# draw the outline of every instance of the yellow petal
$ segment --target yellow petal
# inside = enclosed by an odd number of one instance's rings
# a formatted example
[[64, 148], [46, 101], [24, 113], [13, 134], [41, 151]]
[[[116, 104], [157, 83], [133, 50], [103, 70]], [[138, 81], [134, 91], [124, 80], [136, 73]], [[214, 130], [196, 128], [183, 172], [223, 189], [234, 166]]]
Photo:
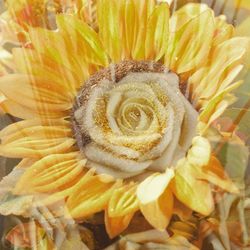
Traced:
[[40, 119], [34, 119], [32, 120], [27, 120], [14, 123], [10, 125], [3, 129], [0, 133], [1, 142], [0, 149], [0, 154], [9, 157], [21, 158], [30, 157], [37, 157], [39, 158], [49, 154], [55, 153], [66, 152], [70, 150], [75, 142], [75, 141], [72, 137], [72, 133], [69, 124], [69, 122], [61, 120], [52, 120], [45, 122], [41, 123]]
[[128, 214], [129, 214], [133, 213], [139, 209], [139, 205], [138, 200], [136, 196], [136, 186], [133, 184], [129, 184], [131, 185], [126, 185], [119, 188], [115, 190], [114, 191], [108, 205], [108, 213], [109, 217], [122, 217]]
[[196, 136], [192, 141], [192, 146], [187, 155], [187, 159], [190, 164], [200, 167], [207, 165], [210, 159], [211, 155], [211, 147], [209, 141], [205, 138], [200, 136]]
[[57, 154], [48, 156], [34, 163], [31, 167], [27, 168], [25, 172], [21, 177], [16, 186], [13, 192], [16, 194], [23, 194], [46, 193], [50, 193], [57, 192], [69, 187], [78, 180], [83, 172], [83, 168], [87, 160], [82, 160], [77, 157], [79, 157], [77, 153], [70, 153], [68, 154]]
[[170, 220], [172, 214], [173, 206], [173, 198], [171, 190], [168, 187], [169, 184], [174, 175], [173, 170], [169, 169], [163, 174], [156, 174], [152, 175], [143, 181], [138, 187], [137, 192], [137, 196], [139, 200], [140, 206], [141, 211], [150, 224], [157, 229], [164, 230], [168, 224]]
[[112, 60], [112, 61], [117, 62], [121, 60], [122, 58], [122, 52], [121, 47], [122, 49], [120, 38], [119, 16], [120, 6], [119, 1], [111, 0], [99, 0], [97, 3], [98, 27], [99, 25], [99, 35], [103, 43], [104, 47]]
[[215, 29], [213, 41], [213, 45], [211, 46], [215, 47], [217, 46], [221, 43], [227, 40], [228, 40], [233, 37], [234, 33], [234, 29], [233, 25], [227, 23], [226, 21], [226, 17], [222, 15], [215, 18], [215, 23], [216, 27]]
[[199, 180], [195, 178], [197, 176], [196, 172], [188, 162], [185, 159], [178, 162], [178, 165], [176, 171], [175, 177], [171, 184], [173, 191], [175, 195], [180, 201], [193, 210], [200, 213], [204, 215], [209, 215], [213, 211], [214, 207], [214, 203], [210, 186], [207, 182]]
[[60, 118], [68, 116], [69, 115], [65, 112], [56, 112], [58, 111], [52, 112], [47, 112], [43, 110], [38, 111], [22, 105], [22, 104], [16, 102], [8, 99], [5, 99], [7, 100], [3, 100], [0, 104], [0, 107], [3, 111], [5, 113], [11, 114], [12, 116], [17, 117], [23, 119], [46, 118], [44, 119], [53, 118]]
[[98, 212], [102, 211], [106, 206], [108, 202], [111, 197], [113, 192], [121, 183], [119, 180], [116, 184], [111, 176], [103, 175], [91, 176], [90, 174], [83, 177], [74, 188], [71, 193], [66, 203], [69, 210], [70, 214], [73, 218], [83, 218]]
[[[168, 67], [172, 70], [178, 73], [184, 73], [198, 68], [204, 63], [204, 59], [208, 56], [215, 27], [213, 14], [212, 10], [208, 9], [199, 15], [194, 16], [190, 21], [183, 13], [184, 17], [180, 16], [179, 18], [187, 18], [189, 21], [179, 28], [178, 24], [174, 31], [175, 32], [170, 33], [170, 38], [168, 50], [165, 57], [165, 62]], [[206, 29], [202, 28], [206, 25]]]
[[203, 128], [202, 127], [201, 133], [202, 133], [207, 129], [209, 125], [223, 113], [227, 107], [235, 101], [235, 97], [234, 96], [229, 94], [231, 91], [239, 87], [242, 83], [242, 81], [240, 81], [233, 84], [232, 84], [224, 90], [218, 93], [211, 99], [207, 102], [203, 104], [202, 111], [199, 116], [199, 120], [205, 124], [207, 125]]
[[57, 85], [52, 85], [42, 79], [37, 79], [33, 76], [22, 75], [16, 74], [10, 74], [0, 78], [0, 91], [9, 99], [16, 103], [38, 112], [62, 112], [68, 110], [72, 107], [72, 103], [67, 97], [60, 93], [60, 89]]
[[[98, 36], [94, 30], [88, 25], [74, 16], [66, 15], [57, 15], [57, 22], [59, 29], [65, 32], [66, 38], [69, 38], [73, 40], [68, 40], [67, 44], [71, 44], [71, 45], [75, 50], [69, 52], [76, 54], [77, 57], [83, 57], [86, 62], [98, 65], [104, 66], [108, 66], [108, 59], [100, 40]], [[76, 39], [79, 43], [79, 47], [75, 47], [75, 43]]]
[[[219, 92], [225, 90], [229, 86], [236, 76], [234, 73], [231, 77], [230, 75], [235, 68], [242, 64], [248, 48], [250, 44], [250, 40], [245, 37], [235, 37], [220, 44], [213, 50], [209, 56], [209, 60], [210, 64], [196, 72], [188, 79], [188, 84], [192, 86], [191, 89], [193, 89], [192, 98], [196, 103], [203, 99], [209, 100]], [[225, 83], [224, 81], [227, 77], [231, 80]]]
[[168, 44], [168, 37], [169, 29], [168, 25], [169, 21], [169, 8], [168, 4], [163, 3], [155, 7], [153, 12], [149, 18], [147, 25], [146, 35], [145, 48], [145, 57], [147, 60], [151, 59], [157, 61], [166, 53]]
[[108, 234], [111, 239], [115, 237], [124, 231], [128, 226], [134, 214], [135, 213], [131, 213], [124, 216], [116, 217], [110, 217], [108, 212], [106, 209], [105, 214], [105, 224], [106, 230]]
[[[89, 76], [88, 69], [82, 62], [80, 72], [72, 70], [76, 63], [70, 62], [71, 67], [67, 67], [58, 62], [47, 53], [47, 54], [40, 53], [34, 49], [20, 48], [14, 48], [12, 52], [14, 57], [14, 60], [19, 72], [26, 74], [35, 76], [39, 79], [41, 78], [43, 79], [52, 85], [60, 87], [62, 94], [72, 99], [72, 101], [77, 92], [77, 90], [87, 77]], [[60, 61], [68, 61], [67, 56], [62, 57], [64, 58], [60, 58]], [[39, 34], [39, 30], [36, 30], [38, 36], [42, 36], [43, 34]], [[58, 40], [53, 43], [58, 44]], [[64, 54], [60, 54], [61, 57]]]

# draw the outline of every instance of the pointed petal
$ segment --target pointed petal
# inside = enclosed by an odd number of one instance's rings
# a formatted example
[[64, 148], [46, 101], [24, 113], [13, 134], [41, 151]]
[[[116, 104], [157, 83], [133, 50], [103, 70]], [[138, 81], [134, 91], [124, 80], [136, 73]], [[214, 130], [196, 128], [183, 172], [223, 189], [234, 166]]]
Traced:
[[59, 120], [46, 122], [42, 123], [38, 118], [33, 120], [27, 120], [14, 123], [10, 125], [3, 129], [0, 133], [1, 142], [0, 149], [0, 154], [9, 157], [21, 158], [30, 157], [30, 158], [35, 157], [39, 158], [46, 155], [54, 153], [67, 152], [75, 144], [75, 140], [72, 138], [71, 129], [67, 121]]
[[60, 91], [60, 87], [55, 85], [51, 85], [43, 79], [38, 79], [33, 76], [22, 75], [16, 74], [12, 74], [4, 76], [0, 80], [0, 91], [10, 100], [25, 107], [33, 110], [38, 113], [42, 112], [46, 113], [53, 112], [62, 112], [70, 109], [72, 105], [72, 100], [66, 99], [66, 96], [63, 96]]
[[134, 214], [135, 213], [126, 214], [125, 216], [115, 217], [110, 217], [108, 212], [106, 209], [105, 214], [105, 224], [106, 230], [108, 234], [111, 239], [115, 237], [124, 231], [128, 226]]
[[151, 59], [157, 61], [166, 53], [168, 44], [169, 26], [168, 28], [169, 18], [169, 8], [168, 4], [164, 3], [163, 3], [158, 6], [156, 6], [152, 14], [149, 18], [147, 26], [146, 34], [145, 49], [145, 57], [147, 60]]
[[[204, 60], [208, 55], [210, 49], [214, 31], [215, 26], [214, 22], [214, 18], [212, 10], [206, 9], [198, 15], [194, 14], [190, 15], [189, 13], [184, 11], [179, 13], [181, 15], [176, 17], [176, 16], [171, 17], [171, 21], [170, 25], [175, 26], [174, 29], [170, 35], [169, 47], [165, 57], [165, 62], [168, 67], [172, 70], [178, 73], [183, 73], [196, 70], [204, 63]], [[198, 10], [194, 10], [195, 14]], [[206, 25], [206, 29], [202, 28]], [[182, 19], [187, 20], [182, 22]]]
[[83, 172], [83, 168], [87, 160], [82, 160], [77, 157], [79, 157], [77, 153], [70, 153], [68, 154], [61, 154], [51, 155], [41, 159], [32, 165], [31, 167], [27, 168], [25, 172], [17, 183], [13, 192], [16, 194], [25, 194], [46, 193], [50, 193], [57, 192], [69, 187], [79, 179], [79, 177]]
[[[237, 67], [243, 63], [247, 50], [250, 45], [250, 39], [243, 37], [235, 37], [220, 44], [213, 50], [209, 56], [209, 65], [208, 65], [194, 73], [188, 80], [188, 84], [193, 91], [192, 95], [192, 99], [198, 102], [205, 99], [209, 100], [219, 92], [225, 90], [229, 86], [236, 76], [233, 72], [235, 71]], [[224, 82], [225, 79], [231, 79], [228, 81]], [[232, 76], [229, 75], [232, 74]]]
[[108, 205], [108, 213], [109, 217], [121, 217], [135, 212], [139, 209], [139, 205], [138, 200], [136, 196], [136, 186], [133, 184], [129, 184], [131, 185], [126, 185], [122, 187], [115, 190], [114, 191]]
[[119, 181], [116, 184], [111, 176], [103, 175], [91, 176], [93, 175], [89, 174], [83, 177], [74, 188], [71, 193], [66, 203], [69, 210], [70, 214], [73, 218], [83, 218], [98, 212], [102, 211], [106, 206], [108, 202], [111, 197], [114, 190], [121, 184]]
[[[65, 34], [66, 38], [69, 38], [73, 40], [68, 40], [67, 44], [74, 48], [69, 52], [76, 54], [77, 58], [82, 56], [86, 62], [92, 64], [103, 66], [108, 66], [108, 59], [100, 40], [98, 36], [94, 30], [88, 25], [74, 16], [66, 15], [57, 15], [57, 22], [58, 26]], [[79, 47], [75, 48], [75, 41], [79, 41]]]
[[173, 206], [173, 198], [171, 190], [168, 187], [169, 184], [174, 175], [173, 170], [168, 169], [165, 174], [156, 174], [152, 175], [146, 179], [138, 186], [137, 193], [138, 198], [140, 203], [140, 207], [141, 211], [150, 224], [157, 229], [164, 230], [168, 224], [170, 220], [172, 214]]

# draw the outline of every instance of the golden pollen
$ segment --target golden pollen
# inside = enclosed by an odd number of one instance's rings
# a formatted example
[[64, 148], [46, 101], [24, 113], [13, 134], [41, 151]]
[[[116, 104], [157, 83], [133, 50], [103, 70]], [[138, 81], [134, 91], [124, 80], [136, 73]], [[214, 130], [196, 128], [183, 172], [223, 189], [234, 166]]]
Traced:
[[191, 140], [195, 134], [195, 129], [197, 121], [197, 112], [187, 100], [182, 93], [179, 86], [179, 79], [177, 75], [167, 69], [160, 63], [144, 61], [124, 61], [118, 64], [113, 64], [91, 76], [86, 82], [78, 94], [71, 115], [74, 133], [77, 141], [78, 147], [87, 159], [87, 167], [91, 168], [95, 168], [98, 173], [104, 173], [109, 174], [117, 178], [128, 178], [154, 171], [164, 171], [184, 155], [191, 144]]

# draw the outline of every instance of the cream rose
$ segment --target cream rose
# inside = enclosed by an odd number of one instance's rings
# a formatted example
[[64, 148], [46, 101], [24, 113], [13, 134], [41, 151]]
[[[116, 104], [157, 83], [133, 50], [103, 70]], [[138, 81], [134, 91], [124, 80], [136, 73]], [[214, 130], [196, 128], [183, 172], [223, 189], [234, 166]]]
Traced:
[[180, 91], [178, 78], [176, 74], [168, 72], [129, 72], [117, 82], [114, 76], [109, 79], [103, 78], [98, 83], [91, 86], [88, 91], [81, 94], [85, 95], [84, 100], [74, 111], [74, 118], [82, 136], [80, 148], [88, 160], [87, 165], [90, 168], [95, 168], [98, 173], [104, 173], [109, 174], [117, 178], [127, 178], [135, 176], [148, 171], [162, 171], [171, 166], [184, 155], [191, 144], [191, 141], [195, 134], [195, 129], [197, 122], [197, 113], [189, 102]]

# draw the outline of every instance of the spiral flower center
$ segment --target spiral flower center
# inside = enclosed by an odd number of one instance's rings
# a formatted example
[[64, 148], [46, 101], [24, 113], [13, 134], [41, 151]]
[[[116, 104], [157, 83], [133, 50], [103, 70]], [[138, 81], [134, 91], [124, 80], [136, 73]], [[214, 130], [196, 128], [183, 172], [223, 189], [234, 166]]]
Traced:
[[146, 62], [124, 61], [98, 72], [87, 81], [79, 93], [74, 106], [72, 114], [72, 119], [73, 127], [79, 148], [88, 160], [87, 165], [90, 168], [95, 168], [97, 172], [109, 174], [119, 178], [128, 178], [154, 171], [164, 171], [167, 167], [171, 167], [178, 159], [184, 155], [191, 144], [191, 140], [195, 134], [195, 129], [197, 121], [197, 113], [190, 103], [186, 99], [180, 90], [178, 77], [175, 73], [169, 72], [162, 64], [151, 62]]

